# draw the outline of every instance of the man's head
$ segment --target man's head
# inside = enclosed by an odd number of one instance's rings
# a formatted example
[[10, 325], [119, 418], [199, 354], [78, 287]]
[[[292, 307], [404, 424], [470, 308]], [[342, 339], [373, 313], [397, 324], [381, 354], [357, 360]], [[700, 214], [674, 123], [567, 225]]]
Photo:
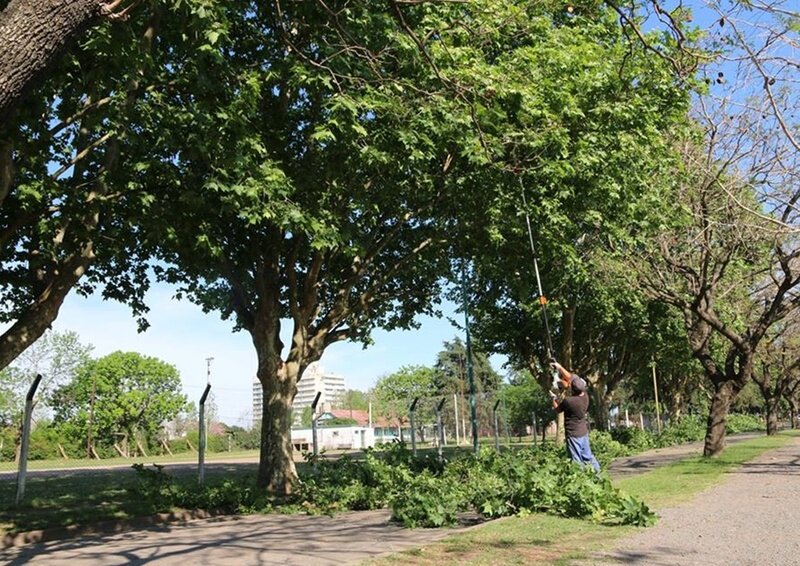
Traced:
[[581, 377], [576, 374], [572, 374], [570, 381], [570, 387], [573, 394], [578, 394], [582, 393], [586, 391], [586, 383]]

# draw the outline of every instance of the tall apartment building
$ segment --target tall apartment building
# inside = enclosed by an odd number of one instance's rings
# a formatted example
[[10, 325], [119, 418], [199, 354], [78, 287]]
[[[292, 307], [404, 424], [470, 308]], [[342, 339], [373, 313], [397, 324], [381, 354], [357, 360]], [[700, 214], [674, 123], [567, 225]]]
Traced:
[[263, 393], [261, 384], [258, 379], [255, 379], [253, 383], [252, 396], [252, 413], [253, 423], [262, 421], [263, 409]]
[[[346, 390], [344, 377], [325, 372], [323, 368], [317, 363], [313, 363], [306, 370], [298, 383], [298, 391], [293, 403], [293, 410], [297, 420], [305, 407], [310, 407], [317, 392], [321, 392], [320, 400], [318, 404], [318, 411], [329, 410], [341, 400]], [[262, 417], [263, 403], [263, 396], [260, 383], [256, 379], [253, 384], [253, 421], [260, 421]]]
[[305, 407], [310, 407], [318, 391], [322, 394], [317, 407], [318, 411], [329, 410], [342, 399], [346, 391], [344, 378], [327, 372], [317, 363], [313, 363], [306, 370], [298, 383], [298, 391], [293, 403], [293, 409], [296, 415], [300, 415]]

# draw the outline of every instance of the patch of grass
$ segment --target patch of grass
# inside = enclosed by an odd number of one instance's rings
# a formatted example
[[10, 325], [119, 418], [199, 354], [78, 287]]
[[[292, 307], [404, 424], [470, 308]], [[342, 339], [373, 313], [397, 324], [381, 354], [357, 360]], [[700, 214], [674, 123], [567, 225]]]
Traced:
[[697, 493], [717, 484], [724, 479], [724, 475], [746, 462], [755, 458], [766, 451], [780, 447], [789, 442], [792, 436], [797, 436], [794, 431], [770, 437], [766, 436], [738, 443], [727, 447], [720, 456], [712, 458], [692, 457], [658, 468], [648, 473], [619, 480], [616, 485], [624, 491], [643, 500], [648, 505], [656, 509], [675, 505], [690, 499]]
[[[364, 563], [375, 566], [384, 566], [404, 564], [430, 566], [442, 564], [465, 565], [530, 564], [565, 566], [595, 553], [613, 548], [622, 537], [637, 530], [637, 527], [604, 526], [577, 519], [567, 519], [538, 513], [527, 516], [503, 518], [452, 536], [423, 548], [399, 553]], [[800, 435], [800, 431], [787, 431], [777, 436], [752, 439], [729, 446], [721, 456], [711, 459], [695, 457], [673, 463], [646, 473], [615, 482], [623, 490], [642, 499], [649, 505], [657, 509], [691, 499], [697, 493], [722, 481], [726, 473], [767, 451], [781, 447]]]
[[[68, 459], [32, 460], [28, 462], [27, 471], [74, 469], [88, 469], [102, 467], [128, 467], [136, 463], [150, 464], [155, 463], [162, 465], [197, 462], [198, 456], [197, 452], [184, 452], [173, 455], [163, 455], [139, 456], [131, 458], [116, 457], [99, 460], [85, 459]], [[211, 462], [219, 460], [238, 459], [249, 459], [258, 460], [259, 453], [256, 449], [255, 450], [241, 451], [206, 453], [206, 462]], [[16, 462], [0, 462], [0, 472], [16, 472], [18, 466]]]
[[[52, 527], [89, 524], [112, 519], [123, 519], [151, 515], [157, 511], [151, 504], [129, 491], [138, 482], [132, 469], [126, 468], [69, 470], [28, 476], [26, 483], [25, 498], [21, 507], [14, 507], [16, 488], [16, 476], [0, 482], [0, 534], [21, 532]], [[224, 479], [238, 479], [243, 482], [253, 482], [257, 465], [245, 464], [218, 464], [206, 466], [206, 484], [221, 483]], [[176, 481], [189, 484], [195, 482], [197, 477], [196, 467], [188, 466], [175, 471]]]
[[506, 517], [452, 536], [444, 540], [421, 549], [410, 550], [365, 563], [383, 566], [405, 564], [420, 566], [468, 564], [473, 565], [522, 564], [556, 564], [561, 560], [568, 560], [580, 557], [586, 544], [596, 548], [602, 547], [606, 541], [631, 531], [633, 527], [612, 527], [599, 525], [575, 519], [565, 519], [539, 513], [535, 513], [524, 517]]

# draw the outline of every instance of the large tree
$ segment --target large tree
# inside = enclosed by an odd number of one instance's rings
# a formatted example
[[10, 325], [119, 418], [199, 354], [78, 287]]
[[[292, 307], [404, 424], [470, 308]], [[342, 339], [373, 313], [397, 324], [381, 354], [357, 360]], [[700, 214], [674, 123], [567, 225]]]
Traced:
[[[506, 353], [514, 367], [527, 369], [548, 389], [551, 377], [545, 370], [548, 356], [557, 356], [564, 365], [587, 375], [595, 386], [603, 415], [620, 380], [641, 371], [653, 351], [642, 344], [647, 341], [648, 305], [640, 293], [620, 276], [621, 264], [606, 256], [607, 242], [626, 228], [641, 207], [663, 207], [665, 203], [649, 196], [649, 187], [661, 161], [670, 158], [672, 151], [665, 142], [663, 133], [684, 120], [689, 98], [686, 86], [673, 80], [672, 67], [659, 58], [654, 58], [635, 41], [630, 42], [607, 9], [582, 7], [575, 18], [554, 19], [550, 41], [526, 54], [538, 60], [533, 80], [509, 53], [508, 67], [502, 67], [504, 89], [515, 91], [521, 102], [514, 115], [525, 128], [525, 133], [507, 135], [508, 174], [497, 179], [501, 186], [481, 223], [463, 226], [461, 253], [473, 259], [471, 295], [477, 342], [488, 351]], [[545, 331], [537, 279], [540, 275], [546, 296], [551, 337]], [[671, 44], [655, 36], [650, 39], [668, 54]], [[530, 239], [535, 244], [540, 274], [535, 274]], [[531, 237], [527, 232], [526, 213], [530, 219]]]
[[[368, 341], [371, 329], [409, 327], [418, 313], [433, 312], [458, 223], [476, 225], [483, 220], [497, 183], [507, 183], [510, 162], [536, 170], [538, 145], [558, 154], [580, 138], [542, 109], [558, 107], [557, 116], [571, 116], [575, 106], [559, 101], [585, 89], [598, 95], [610, 87], [598, 77], [618, 77], [623, 60], [564, 92], [559, 81], [570, 84], [607, 59], [596, 41], [617, 25], [613, 19], [592, 17], [538, 4], [484, 1], [465, 3], [390, 3], [388, 10], [368, 2], [336, 5], [338, 18], [313, 3], [256, 5], [228, 14], [229, 24], [205, 65], [217, 78], [186, 94], [178, 91], [162, 100], [176, 108], [163, 123], [171, 133], [172, 147], [142, 132], [142, 142], [160, 148], [149, 180], [167, 199], [150, 207], [150, 220], [164, 229], [152, 233], [166, 263], [161, 274], [207, 310], [216, 310], [251, 335], [258, 358], [258, 375], [264, 394], [259, 485], [280, 492], [288, 492], [295, 478], [289, 435], [291, 401], [303, 372], [332, 343], [342, 340]], [[653, 104], [640, 106], [639, 87], [632, 76], [610, 96], [622, 106], [597, 109], [598, 124], [619, 112], [623, 121], [638, 123], [644, 110], [657, 113], [675, 103], [668, 87], [666, 97], [643, 96]], [[547, 169], [534, 178], [545, 181], [532, 200], [538, 202], [558, 185]], [[564, 52], [577, 56], [586, 50], [593, 52], [592, 64], [564, 66]], [[290, 344], [280, 342], [281, 323], [288, 318], [292, 328]], [[585, 119], [574, 115], [572, 125]]]
[[115, 352], [102, 358], [88, 362], [79, 370], [73, 380], [56, 389], [51, 396], [51, 403], [55, 413], [54, 424], [63, 427], [80, 442], [88, 446], [89, 452], [96, 445], [113, 446], [120, 436], [133, 442], [139, 432], [153, 439], [164, 423], [177, 417], [186, 404], [186, 397], [180, 391], [181, 386], [179, 374], [175, 367], [155, 358], [145, 356], [132, 352]]
[[[180, 67], [179, 62], [212, 42], [214, 26], [221, 25], [210, 8], [200, 12], [203, 3], [190, 2], [141, 12], [125, 26], [99, 26], [92, 29], [48, 73], [47, 78], [26, 99], [13, 118], [0, 127], [0, 321], [7, 323], [0, 339], [0, 368], [6, 367], [53, 323], [66, 296], [75, 288], [86, 294], [99, 286], [105, 297], [126, 301], [139, 316], [147, 310], [141, 300], [147, 284], [145, 268], [147, 253], [138, 237], [139, 226], [147, 219], [140, 214], [149, 197], [142, 190], [141, 178], [149, 173], [152, 148], [137, 145], [140, 129], [149, 128], [164, 136], [170, 133], [159, 128], [161, 105], [158, 99], [175, 84], [193, 81], [202, 70]], [[41, 6], [68, 2], [43, 2]]]

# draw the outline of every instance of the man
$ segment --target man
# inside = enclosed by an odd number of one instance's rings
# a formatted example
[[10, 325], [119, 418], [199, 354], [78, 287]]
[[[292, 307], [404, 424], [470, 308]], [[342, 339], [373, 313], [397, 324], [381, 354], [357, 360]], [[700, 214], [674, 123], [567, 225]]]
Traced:
[[569, 387], [571, 395], [559, 402], [558, 397], [551, 391], [553, 407], [557, 413], [564, 413], [566, 445], [568, 454], [572, 460], [583, 466], [590, 463], [594, 469], [599, 472], [600, 467], [590, 448], [588, 423], [586, 417], [589, 404], [589, 400], [586, 390], [586, 382], [579, 376], [567, 370], [554, 360], [551, 365], [557, 370], [565, 387]]

